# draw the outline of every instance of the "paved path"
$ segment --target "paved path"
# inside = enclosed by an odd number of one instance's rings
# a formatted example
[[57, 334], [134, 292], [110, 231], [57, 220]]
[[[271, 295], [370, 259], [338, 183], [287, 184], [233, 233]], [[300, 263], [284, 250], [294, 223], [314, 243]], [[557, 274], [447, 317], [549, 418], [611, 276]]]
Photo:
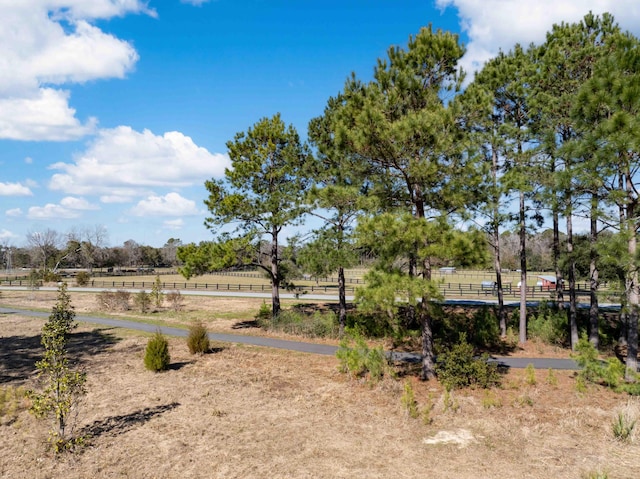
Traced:
[[[208, 333], [211, 340], [260, 346], [324, 355], [335, 355], [337, 346], [297, 341], [293, 341], [257, 336], [230, 334]], [[180, 337], [186, 337], [189, 332], [185, 329], [154, 325], [145, 323], [126, 320], [79, 315], [75, 315], [78, 321], [105, 326], [117, 327], [153, 333], [159, 329], [163, 334]], [[575, 370], [579, 368], [573, 360], [567, 359], [543, 358], [526, 358], [501, 356], [490, 359], [501, 365], [511, 368], [524, 368], [531, 364], [537, 369]], [[0, 315], [11, 314], [16, 314], [34, 317], [47, 318], [50, 313], [33, 311], [11, 308], [0, 308]], [[417, 362], [421, 359], [420, 355], [415, 353], [402, 353], [394, 352], [390, 354], [393, 359]]]

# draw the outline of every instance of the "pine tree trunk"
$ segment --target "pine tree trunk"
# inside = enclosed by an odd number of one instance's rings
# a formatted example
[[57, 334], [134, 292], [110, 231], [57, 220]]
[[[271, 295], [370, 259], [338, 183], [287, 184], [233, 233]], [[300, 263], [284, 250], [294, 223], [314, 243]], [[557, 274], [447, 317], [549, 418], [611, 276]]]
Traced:
[[338, 270], [338, 278], [339, 300], [339, 336], [342, 337], [343, 336], [346, 323], [347, 312], [346, 299], [346, 285], [344, 269], [341, 265]]
[[567, 224], [567, 251], [569, 262], [568, 266], [569, 298], [569, 309], [568, 313], [569, 333], [571, 347], [574, 352], [579, 339], [577, 323], [576, 279], [574, 250], [573, 239], [572, 212], [570, 208], [569, 209], [566, 220]]
[[499, 230], [496, 224], [493, 231], [494, 251], [494, 267], [496, 275], [496, 287], [498, 303], [498, 317], [501, 337], [506, 337], [507, 331], [507, 314], [504, 305], [504, 295], [502, 278], [499, 238]]
[[435, 378], [435, 354], [433, 344], [433, 337], [431, 319], [427, 306], [426, 305], [421, 308], [422, 324], [422, 333], [421, 337], [422, 341], [422, 364], [421, 379], [426, 380]]
[[590, 230], [590, 299], [589, 322], [589, 339], [592, 345], [597, 349], [599, 348], [599, 308], [597, 295], [599, 287], [598, 255], [596, 247], [598, 234], [597, 219], [598, 196], [593, 193], [591, 201]]
[[272, 291], [272, 317], [274, 318], [278, 316], [280, 311], [280, 304], [279, 289], [280, 281], [278, 255], [278, 231], [276, 227], [273, 227], [272, 231], [271, 258], [271, 269]]
[[[421, 301], [418, 306], [419, 313], [422, 327], [421, 339], [422, 345], [422, 364], [421, 379], [426, 380], [435, 378], [435, 352], [434, 348], [431, 316], [429, 307], [430, 305], [430, 298], [423, 296]], [[431, 261], [427, 257], [423, 262], [423, 279], [431, 282]]]
[[[639, 306], [638, 283], [638, 275], [637, 271], [633, 271], [631, 275], [631, 279], [628, 291], [628, 302], [629, 310], [627, 318], [627, 347], [626, 368], [625, 379], [631, 382], [635, 382], [638, 368], [637, 353], [638, 355], [638, 310]], [[636, 242], [635, 235], [629, 242], [629, 253], [631, 254], [632, 246], [635, 254]]]
[[494, 190], [493, 205], [493, 229], [494, 267], [496, 275], [496, 287], [498, 303], [498, 318], [501, 337], [506, 337], [507, 331], [507, 313], [504, 304], [504, 293], [502, 280], [500, 239], [499, 230], [499, 205], [500, 195], [497, 191], [498, 185], [497, 170], [498, 172], [498, 156], [495, 148], [492, 148], [492, 178]]
[[522, 344], [526, 343], [527, 337], [527, 301], [526, 297], [527, 287], [527, 273], [526, 250], [526, 235], [525, 212], [525, 199], [524, 192], [520, 191], [519, 221], [520, 229], [519, 233], [520, 241], [520, 266], [521, 270], [520, 293], [520, 306], [519, 329], [519, 342]]
[[625, 379], [628, 381], [635, 381], [638, 367], [637, 352], [638, 354], [638, 312], [640, 304], [638, 277], [638, 272], [636, 264], [637, 246], [637, 239], [636, 232], [637, 228], [635, 214], [637, 202], [632, 193], [634, 190], [631, 175], [627, 172], [626, 177], [628, 200], [626, 207], [626, 222], [628, 238], [629, 274], [629, 283], [627, 289], [628, 300], [627, 337], [627, 350]]
[[560, 266], [560, 246], [559, 223], [559, 215], [556, 207], [554, 208], [553, 217], [553, 262], [556, 278], [556, 303], [559, 310], [564, 310], [564, 292], [563, 275]]

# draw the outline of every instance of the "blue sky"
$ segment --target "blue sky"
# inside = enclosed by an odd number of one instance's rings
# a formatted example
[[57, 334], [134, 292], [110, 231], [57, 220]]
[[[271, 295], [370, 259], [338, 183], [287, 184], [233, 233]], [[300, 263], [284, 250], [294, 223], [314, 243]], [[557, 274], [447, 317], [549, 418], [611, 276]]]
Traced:
[[462, 63], [471, 72], [502, 48], [508, 50], [516, 43], [540, 42], [553, 23], [580, 20], [588, 10], [613, 12], [621, 26], [640, 35], [640, 8], [635, 0], [536, 1], [506, 0], [360, 0], [356, 1], [178, 0], [0, 0], [0, 215], [0, 244], [24, 246], [27, 234], [53, 228], [60, 233], [89, 231], [103, 225], [113, 246], [129, 240], [160, 247], [171, 237], [187, 242], [211, 239], [211, 234], [204, 226], [205, 179], [222, 176], [228, 161], [225, 143], [260, 119], [278, 113], [304, 137], [309, 119], [321, 114], [327, 99], [341, 90], [351, 71], [367, 81], [377, 60], [392, 45], [406, 45], [408, 37], [430, 23], [436, 28], [458, 32], [469, 49]]

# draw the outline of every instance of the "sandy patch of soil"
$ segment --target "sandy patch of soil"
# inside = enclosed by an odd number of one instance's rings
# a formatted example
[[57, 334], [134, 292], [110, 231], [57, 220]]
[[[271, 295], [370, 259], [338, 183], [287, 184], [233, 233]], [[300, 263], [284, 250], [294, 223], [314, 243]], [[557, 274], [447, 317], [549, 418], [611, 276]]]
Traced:
[[[36, 420], [20, 406], [0, 420], [0, 477], [15, 478], [352, 478], [422, 478], [579, 478], [596, 471], [606, 471], [610, 478], [640, 478], [640, 437], [636, 432], [631, 443], [614, 441], [610, 426], [618, 411], [639, 406], [637, 402], [597, 387], [584, 394], [576, 394], [572, 372], [556, 372], [557, 385], [548, 384], [548, 371], [537, 371], [536, 385], [528, 385], [523, 371], [512, 371], [506, 376], [503, 388], [490, 391], [459, 391], [448, 398], [436, 382], [423, 383], [410, 378], [420, 408], [431, 406], [430, 423], [408, 418], [401, 406], [404, 379], [387, 379], [372, 387], [338, 374], [336, 358], [218, 343], [214, 352], [203, 356], [189, 356], [184, 339], [170, 338], [172, 368], [158, 375], [145, 370], [142, 359], [147, 338], [116, 330], [81, 327], [75, 334], [70, 348], [88, 371], [88, 390], [77, 426], [90, 437], [87, 447], [76, 454], [55, 458], [45, 449], [48, 423]], [[33, 363], [40, 353], [38, 336], [43, 322], [17, 315], [0, 315], [0, 388], [27, 387], [33, 382]], [[455, 437], [457, 441], [427, 441]]]

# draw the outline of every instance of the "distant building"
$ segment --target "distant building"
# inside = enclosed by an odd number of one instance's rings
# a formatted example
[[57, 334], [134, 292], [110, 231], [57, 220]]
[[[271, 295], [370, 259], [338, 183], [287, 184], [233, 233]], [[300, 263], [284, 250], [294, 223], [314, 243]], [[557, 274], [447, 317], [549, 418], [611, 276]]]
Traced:
[[556, 276], [550, 275], [540, 275], [542, 276], [538, 276], [539, 281], [538, 279], [537, 286], [543, 287], [541, 288], [545, 289], [555, 289], [556, 285]]

